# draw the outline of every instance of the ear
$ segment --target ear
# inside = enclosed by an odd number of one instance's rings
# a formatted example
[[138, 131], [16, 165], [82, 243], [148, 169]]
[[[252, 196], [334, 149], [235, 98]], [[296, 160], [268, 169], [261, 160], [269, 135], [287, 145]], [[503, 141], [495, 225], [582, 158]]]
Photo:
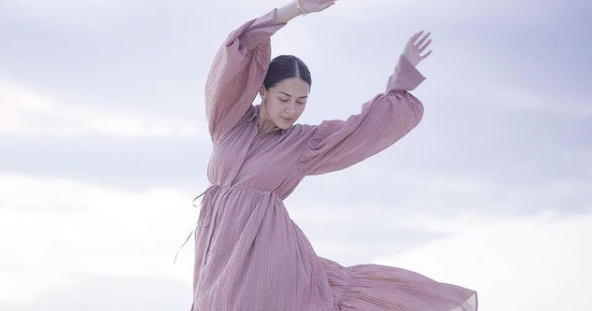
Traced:
[[264, 101], [267, 92], [264, 85], [262, 85], [259, 91], [259, 94]]

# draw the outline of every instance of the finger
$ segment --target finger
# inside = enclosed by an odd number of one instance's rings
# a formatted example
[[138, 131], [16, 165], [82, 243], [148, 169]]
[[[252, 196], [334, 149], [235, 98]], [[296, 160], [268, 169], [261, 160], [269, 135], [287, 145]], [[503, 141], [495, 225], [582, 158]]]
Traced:
[[424, 41], [429, 37], [430, 33], [429, 31], [424, 37], [420, 39], [420, 40], [417, 44], [418, 46], [423, 44]]
[[422, 60], [428, 57], [432, 52], [432, 51], [431, 49], [428, 53], [423, 56], [420, 56], [420, 57]]
[[409, 42], [414, 43], [417, 39], [423, 32], [423, 30], [419, 32], [414, 34], [410, 39]]
[[420, 52], [427, 48], [431, 42], [432, 40], [433, 39], [429, 39], [423, 46], [419, 48], [419, 50]]

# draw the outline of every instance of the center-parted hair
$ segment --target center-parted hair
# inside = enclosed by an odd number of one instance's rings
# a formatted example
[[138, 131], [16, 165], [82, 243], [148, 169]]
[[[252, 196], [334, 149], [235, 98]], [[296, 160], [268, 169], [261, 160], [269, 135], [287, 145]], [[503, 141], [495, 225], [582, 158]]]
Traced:
[[263, 83], [266, 90], [268, 90], [275, 85], [285, 79], [297, 77], [309, 84], [309, 89], [311, 88], [312, 82], [310, 72], [305, 63], [297, 57], [292, 55], [280, 55], [271, 60], [271, 61]]

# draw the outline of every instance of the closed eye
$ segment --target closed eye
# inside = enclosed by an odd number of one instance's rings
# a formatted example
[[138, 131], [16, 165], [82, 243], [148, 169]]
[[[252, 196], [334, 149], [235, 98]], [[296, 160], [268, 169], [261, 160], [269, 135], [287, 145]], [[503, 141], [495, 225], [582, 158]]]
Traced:
[[[279, 99], [283, 102], [287, 102], [290, 100], [287, 100]], [[297, 103], [302, 105], [306, 103], [301, 102], [297, 102]]]

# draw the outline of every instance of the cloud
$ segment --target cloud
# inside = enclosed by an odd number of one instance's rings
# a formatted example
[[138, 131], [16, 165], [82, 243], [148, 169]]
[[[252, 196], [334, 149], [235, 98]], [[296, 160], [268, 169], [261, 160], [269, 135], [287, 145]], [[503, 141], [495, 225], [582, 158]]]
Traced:
[[[384, 213], [384, 215], [373, 214], [370, 219], [400, 219], [426, 212], [444, 217], [471, 211], [496, 215], [513, 215], [538, 213], [545, 210], [553, 210], [560, 213], [571, 214], [586, 213], [592, 209], [592, 195], [589, 190], [592, 186], [591, 181], [586, 178], [572, 178], [564, 177], [522, 181], [507, 177], [494, 179], [487, 175], [481, 177], [476, 173], [442, 169], [421, 171], [413, 167], [411, 169], [401, 168], [381, 158], [365, 163], [360, 163], [358, 167], [335, 173], [331, 176], [308, 177], [302, 182], [289, 200], [294, 200], [294, 210], [310, 210], [311, 216], [321, 212], [318, 208], [308, 207], [322, 203], [324, 208], [343, 217], [347, 215], [362, 221], [366, 216], [360, 210], [370, 213]], [[365, 172], [369, 170], [381, 170], [378, 172]]]
[[417, 228], [433, 231], [447, 231], [448, 235], [426, 244], [420, 245], [403, 253], [388, 255], [376, 258], [375, 263], [395, 266], [415, 271], [441, 282], [450, 283], [476, 290], [479, 294], [481, 307], [485, 310], [535, 310], [548, 311], [562, 309], [578, 311], [590, 310], [592, 306], [590, 300], [581, 298], [581, 289], [592, 288], [592, 269], [589, 264], [592, 260], [592, 248], [588, 240], [592, 233], [592, 214], [564, 217], [552, 212], [544, 212], [535, 216], [523, 217], [480, 217], [476, 215], [466, 215], [455, 220], [424, 217], [421, 222], [416, 223]]
[[173, 117], [150, 115], [143, 115], [139, 113], [115, 108], [104, 109], [63, 102], [39, 93], [27, 88], [19, 86], [0, 80], [0, 107], [2, 111], [0, 115], [0, 133], [12, 135], [46, 137], [70, 137], [90, 135], [143, 138], [156, 137], [206, 137], [202, 129], [206, 127], [198, 121], [192, 120], [179, 116]]
[[[303, 230], [319, 255], [333, 259], [345, 265], [365, 263], [387, 254], [408, 252], [422, 246], [461, 232], [474, 221], [479, 225], [481, 220], [494, 219], [507, 219], [545, 215], [554, 215], [558, 218], [592, 214], [592, 198], [590, 181], [577, 179], [569, 180], [554, 179], [535, 182], [522, 182], [487, 179], [452, 172], [448, 174], [429, 170], [424, 173], [393, 168], [394, 174], [385, 174], [385, 164], [375, 164], [365, 163], [358, 168], [334, 174], [333, 178], [326, 176], [305, 179], [298, 188], [284, 203], [292, 218]], [[372, 173], [377, 169], [383, 173]]]
[[[49, 289], [35, 300], [28, 303], [12, 304], [0, 304], [0, 309], [4, 311], [29, 311], [48, 310], [71, 311], [79, 310], [92, 311], [117, 310], [141, 310], [148, 311], [181, 310], [190, 308], [192, 295], [191, 291], [192, 287], [190, 279], [183, 281], [159, 278], [127, 278], [92, 276], [84, 276], [67, 288], [57, 288]], [[35, 271], [38, 273], [43, 271]]]
[[172, 265], [174, 255], [188, 233], [194, 228], [198, 213], [191, 205], [192, 193], [181, 193], [174, 189], [161, 188], [134, 192], [107, 188], [90, 183], [85, 183], [64, 179], [0, 174], [0, 234], [3, 238], [0, 244], [0, 301], [12, 304], [21, 304], [31, 302], [44, 293], [74, 286], [85, 276], [96, 276], [120, 278], [157, 278], [186, 280], [191, 278], [192, 268], [190, 257], [192, 245], [190, 240], [180, 254], [176, 265]]
[[530, 90], [524, 87], [519, 88], [507, 86], [503, 87], [493, 87], [488, 93], [490, 96], [490, 100], [502, 105], [512, 108], [544, 112], [549, 114], [558, 115], [584, 117], [592, 116], [592, 103], [588, 100], [579, 99], [568, 93], [559, 94], [555, 92], [548, 90], [541, 92], [541, 90]]
[[[110, 10], [125, 7], [136, 0], [123, 0], [119, 1], [111, 0], [87, 0], [83, 1], [69, 0], [49, 0], [40, 2], [35, 0], [4, 0], [3, 5], [6, 9], [3, 13], [7, 15], [9, 14], [13, 16], [24, 15], [30, 16], [41, 19], [50, 19], [62, 17], [74, 17], [81, 14], [88, 14], [103, 10]], [[78, 14], [73, 14], [74, 11]]]
[[[508, 184], [504, 187], [489, 182], [443, 176], [429, 180], [420, 176], [413, 178], [402, 176], [388, 185], [399, 190], [392, 196], [380, 189], [371, 190], [383, 195], [372, 203], [327, 204], [323, 202], [322, 197], [330, 199], [351, 192], [350, 198], [370, 191], [342, 188], [335, 195], [314, 183], [308, 186], [322, 188], [322, 194], [302, 189], [307, 196], [295, 194], [285, 203], [291, 215], [309, 237], [318, 254], [348, 265], [369, 262], [385, 262], [423, 272], [437, 279], [458, 281], [488, 292], [496, 290], [492, 276], [481, 274], [486, 281], [475, 280], [454, 271], [477, 275], [495, 267], [494, 259], [509, 266], [508, 277], [531, 257], [527, 257], [514, 265], [510, 259], [525, 249], [533, 248], [536, 256], [543, 256], [544, 243], [552, 247], [573, 245], [574, 249], [558, 249], [559, 253], [569, 255], [588, 233], [589, 223], [579, 221], [577, 217], [564, 217], [558, 206], [568, 207], [569, 198], [575, 196], [575, 202], [591, 202], [585, 198], [577, 198], [590, 187], [575, 182], [549, 183], [547, 187], [537, 185], [514, 189]], [[94, 184], [65, 179], [3, 174], [0, 178], [0, 234], [8, 238], [0, 241], [0, 274], [7, 276], [0, 281], [0, 301], [18, 304], [30, 303], [51, 289], [65, 291], [76, 286], [88, 275], [115, 278], [160, 278], [187, 281], [191, 276], [191, 241], [181, 253], [177, 267], [170, 265], [173, 255], [197, 217], [197, 211], [189, 206], [193, 196], [171, 188], [150, 189], [141, 191], [123, 191]], [[509, 211], [520, 208], [520, 204], [531, 205], [522, 208], [543, 208], [536, 203], [543, 202], [556, 206], [528, 218], [514, 218]], [[492, 257], [496, 252], [514, 254], [509, 257]], [[588, 213], [580, 217], [587, 220], [592, 208], [588, 203]], [[568, 257], [558, 257], [558, 262], [564, 265]], [[479, 204], [493, 204], [480, 211]], [[568, 282], [575, 272], [566, 271]], [[494, 295], [509, 295], [506, 291]], [[529, 200], [518, 200], [523, 195]], [[570, 267], [579, 267], [580, 261]], [[34, 278], [35, 286], [28, 284]], [[564, 228], [568, 234], [560, 235]]]
[[[589, 2], [511, 2], [346, 0], [324, 13], [296, 19], [273, 38], [273, 54], [293, 54], [302, 57], [312, 69], [317, 88], [313, 88], [314, 100], [305, 117], [316, 122], [359, 112], [360, 105], [382, 89], [409, 34], [421, 28], [434, 31], [434, 55], [418, 68], [429, 78], [415, 93], [427, 104], [425, 122], [397, 147], [343, 172], [306, 180], [285, 204], [319, 253], [347, 265], [377, 261], [407, 267], [437, 279], [471, 287], [482, 293], [482, 307], [508, 310], [591, 309], [587, 300], [574, 296], [590, 287], [589, 250], [582, 239], [590, 234], [590, 151], [585, 120], [576, 117], [592, 115], [584, 86], [589, 84], [588, 42], [581, 31], [589, 23], [584, 8]], [[56, 310], [62, 310], [59, 298], [78, 296], [81, 306], [72, 301], [73, 310], [90, 309], [84, 305], [95, 301], [97, 287], [106, 297], [125, 280], [139, 280], [130, 293], [147, 279], [159, 278], [153, 288], [191, 279], [191, 242], [186, 245], [176, 266], [169, 266], [175, 251], [195, 222], [198, 213], [189, 204], [193, 198], [194, 178], [187, 176], [181, 189], [178, 173], [199, 162], [205, 171], [206, 159], [185, 148], [194, 137], [200, 154], [208, 143], [204, 116], [189, 120], [190, 111], [204, 111], [197, 103], [212, 55], [225, 36], [238, 25], [279, 5], [274, 1], [181, 3], [173, 6], [160, 1], [63, 1], [7, 0], [1, 13], [7, 43], [0, 62], [6, 73], [0, 80], [0, 134], [3, 139], [3, 170], [17, 173], [0, 175], [0, 295], [0, 301], [22, 306], [28, 301]], [[239, 9], [229, 13], [228, 3]]]

